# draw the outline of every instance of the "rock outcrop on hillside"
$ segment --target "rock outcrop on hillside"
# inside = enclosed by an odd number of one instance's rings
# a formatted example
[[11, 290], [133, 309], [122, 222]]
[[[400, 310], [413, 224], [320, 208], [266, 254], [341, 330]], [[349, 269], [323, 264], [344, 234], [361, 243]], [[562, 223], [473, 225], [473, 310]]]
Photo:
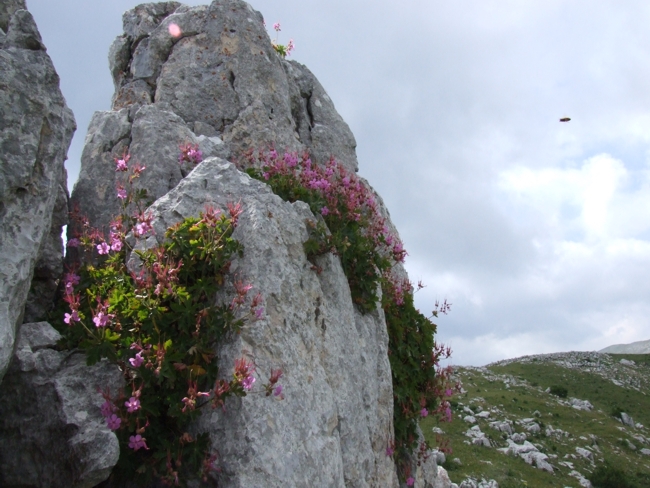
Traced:
[[[76, 126], [72, 112], [68, 108], [59, 88], [59, 78], [46, 51], [33, 18], [25, 8], [24, 0], [4, 1], [0, 4], [0, 115], [0, 228], [0, 381], [4, 375], [12, 355], [17, 328], [23, 321], [23, 314], [30, 320], [41, 318], [52, 301], [62, 266], [61, 226], [66, 222], [67, 195], [64, 162]], [[34, 293], [26, 310], [26, 302], [32, 281], [35, 276]]]
[[[386, 322], [382, 309], [362, 315], [355, 306], [339, 258], [332, 254], [319, 257], [318, 274], [302, 247], [309, 235], [308, 226], [317, 219], [305, 203], [284, 203], [265, 183], [249, 178], [238, 166], [249, 151], [266, 150], [273, 146], [280, 151], [309, 151], [315, 164], [323, 164], [333, 157], [349, 171], [358, 171], [354, 137], [320, 84], [304, 65], [283, 59], [274, 51], [260, 15], [242, 0], [215, 0], [210, 6], [188, 7], [176, 2], [140, 5], [124, 14], [124, 31], [110, 47], [109, 65], [116, 86], [111, 110], [94, 114], [86, 135], [80, 177], [71, 196], [69, 208], [88, 219], [87, 224], [104, 232], [118, 211], [116, 159], [129, 155], [129, 163], [147, 167], [136, 184], [153, 198], [148, 210], [156, 233], [138, 245], [154, 246], [161, 240], [167, 227], [212, 206], [225, 212], [229, 203], [240, 203], [243, 209], [234, 236], [245, 249], [232, 263], [230, 288], [235, 280], [248, 282], [263, 298], [264, 315], [217, 348], [222, 373], [229, 377], [236, 357], [253, 360], [263, 383], [263, 371], [282, 368], [283, 399], [252, 394], [227, 400], [225, 408], [204, 413], [194, 428], [208, 433], [220, 467], [208, 484], [234, 488], [257, 486], [398, 487], [396, 468], [387, 450], [393, 438], [393, 394]], [[26, 324], [8, 375], [0, 388], [0, 447], [1, 478], [7, 486], [91, 486], [106, 479], [116, 459], [116, 437], [101, 421], [99, 385], [118, 389], [116, 371], [103, 362], [88, 369], [81, 354], [61, 352], [53, 347], [56, 337], [47, 323]], [[37, 318], [47, 307], [52, 285], [60, 275], [60, 255], [52, 235], [65, 218], [61, 171], [48, 173], [48, 209], [58, 205], [57, 216], [39, 221], [22, 290], [11, 312], [24, 306], [34, 266], [42, 268], [26, 316]], [[21, 42], [26, 50], [43, 48], [27, 12], [19, 9], [11, 17], [3, 48]], [[451, 481], [433, 456], [413, 470], [416, 488], [449, 488]], [[71, 115], [62, 105], [57, 125], [43, 117], [41, 136], [69, 142]], [[199, 145], [204, 160], [195, 167], [178, 162], [182, 144]], [[21, 485], [20, 469], [30, 466], [38, 473]], [[35, 394], [29, 409], [18, 409], [19, 397]], [[79, 221], [70, 221], [68, 239], [78, 236]], [[15, 184], [20, 196], [32, 195], [32, 186]], [[65, 153], [42, 144], [43, 151], [64, 157]], [[74, 248], [69, 248], [68, 261], [75, 262]], [[21, 422], [29, 416], [29, 428], [21, 430]]]
[[650, 339], [645, 341], [641, 341], [635, 342], [628, 344], [618, 344], [609, 346], [599, 351], [600, 353], [623, 354], [650, 354]]

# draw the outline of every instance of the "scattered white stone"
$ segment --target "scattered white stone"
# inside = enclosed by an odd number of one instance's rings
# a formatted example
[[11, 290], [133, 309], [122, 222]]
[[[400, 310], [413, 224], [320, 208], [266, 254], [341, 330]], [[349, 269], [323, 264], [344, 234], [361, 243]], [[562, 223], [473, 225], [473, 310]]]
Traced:
[[469, 423], [472, 424], [476, 423], [476, 419], [475, 417], [471, 415], [468, 415], [463, 418], [464, 421]]
[[498, 431], [503, 432], [509, 435], [513, 435], [513, 431], [511, 423], [507, 421], [494, 421], [489, 423], [489, 426], [494, 429]]
[[586, 400], [582, 400], [575, 398], [570, 398], [569, 403], [572, 407], [573, 408], [577, 410], [587, 411], [591, 411], [594, 407], [593, 406], [590, 402]]
[[633, 428], [635, 428], [635, 423], [632, 417], [627, 414], [628, 413], [623, 412], [619, 415], [621, 416], [621, 420], [623, 424]]
[[523, 444], [518, 444], [514, 442], [510, 439], [507, 439], [508, 447], [496, 449], [499, 451], [507, 455], [518, 456], [530, 452], [539, 450], [531, 443], [525, 440]]
[[465, 436], [470, 437], [471, 439], [471, 443], [474, 445], [489, 447], [491, 447], [491, 444], [489, 440], [485, 435], [480, 429], [481, 428], [477, 425], [466, 431]]
[[536, 466], [539, 469], [550, 473], [554, 473], [552, 465], [548, 461], [548, 456], [545, 454], [538, 451], [533, 451], [519, 455], [521, 456], [527, 464]]
[[638, 449], [637, 448], [632, 442], [627, 439], [625, 439], [626, 445], [627, 443], [628, 448], [634, 451]]
[[472, 416], [474, 415], [474, 411], [468, 407], [466, 406], [463, 407], [463, 412], [467, 413], [467, 414]]
[[527, 435], [524, 433], [513, 433], [510, 437], [510, 439], [516, 443], [520, 443], [525, 441], [527, 439]]
[[574, 470], [569, 473], [569, 476], [573, 477], [577, 479], [581, 487], [586, 488], [593, 488], [591, 482], [587, 479], [579, 472], [575, 470]]
[[490, 412], [486, 410], [484, 411], [482, 411], [476, 415], [477, 418], [486, 419], [490, 416]]
[[433, 433], [441, 435], [445, 433], [443, 430], [438, 427], [433, 427], [432, 430]]
[[650, 449], [644, 448], [640, 450], [640, 452], [641, 454], [650, 456]]
[[619, 362], [624, 365], [629, 366], [635, 366], [636, 364], [633, 360], [621, 359]]
[[580, 447], [576, 447], [575, 450], [579, 455], [593, 463], [594, 461], [593, 453], [587, 449], [582, 448]]
[[537, 423], [533, 423], [531, 424], [530, 424], [525, 427], [527, 431], [533, 433], [537, 433], [541, 432], [541, 428]]

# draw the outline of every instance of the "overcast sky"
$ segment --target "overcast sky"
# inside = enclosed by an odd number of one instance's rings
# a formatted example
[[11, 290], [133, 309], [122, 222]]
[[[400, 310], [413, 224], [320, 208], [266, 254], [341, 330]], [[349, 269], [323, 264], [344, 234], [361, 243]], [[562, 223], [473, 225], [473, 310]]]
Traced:
[[[650, 3], [645, 0], [530, 0], [396, 1], [378, 0], [252, 0], [251, 5], [263, 14], [268, 25], [281, 21], [280, 43], [293, 37], [296, 47], [292, 57], [314, 72], [355, 134], [361, 173], [384, 197], [408, 250], [407, 268], [413, 281], [421, 280], [428, 286], [416, 295], [417, 305], [428, 314], [437, 298], [452, 302], [452, 313], [437, 320], [439, 341], [452, 345], [455, 364], [483, 365], [491, 361], [523, 355], [573, 350], [597, 350], [612, 344], [650, 339]], [[26, 0], [60, 76], [63, 94], [79, 125], [68, 156], [69, 187], [76, 181], [86, 128], [94, 110], [109, 110], [113, 88], [106, 55], [113, 38], [122, 32], [121, 13], [137, 4], [126, 0]], [[571, 123], [559, 123], [560, 117], [571, 117]], [[189, 5], [208, 3], [188, 0]]]

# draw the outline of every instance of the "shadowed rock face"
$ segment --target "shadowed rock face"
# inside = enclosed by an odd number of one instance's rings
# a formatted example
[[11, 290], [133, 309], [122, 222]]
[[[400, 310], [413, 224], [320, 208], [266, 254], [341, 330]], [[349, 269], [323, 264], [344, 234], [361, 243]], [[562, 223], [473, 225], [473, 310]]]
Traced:
[[16, 351], [7, 374], [0, 388], [0, 485], [6, 488], [90, 488], [106, 479], [119, 456], [119, 446], [115, 434], [108, 429], [99, 409], [103, 400], [97, 389], [109, 389], [114, 392], [124, 387], [122, 375], [115, 365], [102, 361], [91, 367], [86, 366], [86, 356], [80, 353], [60, 352], [54, 348], [61, 335], [46, 322], [22, 324], [18, 335]]
[[[74, 117], [67, 107], [59, 88], [59, 79], [43, 44], [34, 20], [22, 1], [6, 1], [0, 7], [0, 126], [0, 257], [0, 380], [4, 374], [11, 357], [17, 328], [22, 322], [25, 304], [35, 270], [39, 281], [37, 302], [29, 307], [28, 316], [41, 315], [51, 302], [62, 266], [61, 227], [65, 222], [67, 197], [64, 161], [75, 127]], [[55, 205], [60, 212], [54, 220], [52, 216]]]
[[[116, 90], [113, 99], [113, 110], [96, 113], [90, 123], [83, 153], [80, 178], [73, 191], [72, 204], [80, 206], [92, 225], [106, 231], [112, 214], [118, 210], [115, 195], [116, 181], [114, 159], [129, 151], [133, 159], [153, 169], [139, 182], [156, 200], [177, 185], [183, 175], [178, 164], [179, 146], [184, 143], [199, 144], [205, 156], [217, 156], [236, 161], [248, 150], [268, 149], [271, 145], [280, 150], [300, 151], [308, 149], [314, 161], [324, 163], [332, 156], [354, 172], [357, 168], [354, 137], [320, 84], [307, 68], [296, 62], [283, 60], [273, 49], [261, 15], [244, 2], [237, 0], [220, 0], [210, 5], [190, 8], [174, 2], [141, 5], [125, 13], [123, 19], [124, 33], [116, 38], [109, 51], [109, 63]], [[181, 29], [181, 36], [173, 37], [168, 29], [173, 23]], [[72, 224], [70, 232], [78, 231]]]

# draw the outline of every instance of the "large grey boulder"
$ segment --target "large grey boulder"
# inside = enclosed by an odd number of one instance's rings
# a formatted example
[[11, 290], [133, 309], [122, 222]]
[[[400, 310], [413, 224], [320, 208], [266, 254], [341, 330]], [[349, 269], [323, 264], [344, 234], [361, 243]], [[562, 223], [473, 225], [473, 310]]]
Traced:
[[[75, 128], [74, 118], [59, 89], [59, 79], [44, 46], [33, 18], [20, 1], [8, 1], [0, 5], [0, 26], [4, 30], [0, 38], [0, 381], [5, 372], [12, 354], [16, 329], [22, 322], [25, 305], [37, 261], [42, 258], [38, 273], [44, 295], [42, 309], [53, 295], [57, 273], [61, 266], [62, 253], [57, 256], [54, 236], [61, 233], [61, 223], [65, 216], [64, 192], [65, 182], [64, 160]], [[63, 207], [63, 217], [52, 220], [53, 211], [56, 205]], [[35, 304], [36, 316], [40, 305]]]
[[[350, 170], [357, 171], [358, 165], [355, 150], [356, 142], [348, 126], [336, 111], [332, 101], [318, 81], [306, 67], [296, 62], [282, 59], [273, 49], [261, 15], [241, 0], [216, 0], [210, 6], [189, 7], [173, 2], [143, 4], [125, 13], [123, 19], [124, 33], [116, 38], [109, 51], [109, 65], [116, 89], [111, 111], [96, 113], [90, 124], [82, 157], [81, 173], [72, 195], [72, 206], [79, 206], [92, 225], [106, 231], [112, 215], [118, 208], [115, 197], [116, 180], [114, 160], [130, 150], [133, 159], [150, 168], [157, 167], [138, 185], [147, 189], [154, 200], [162, 196], [179, 182], [182, 175], [178, 163], [179, 146], [184, 143], [199, 144], [204, 157], [217, 156], [236, 162], [250, 150], [268, 150], [272, 145], [280, 151], [310, 151], [314, 162], [325, 163], [333, 156]], [[182, 34], [174, 38], [168, 29], [171, 24], [179, 25]], [[80, 231], [72, 223], [68, 236]], [[159, 143], [154, 144], [148, 138], [154, 136]]]
[[115, 434], [108, 429], [99, 408], [104, 401], [98, 389], [109, 388], [113, 393], [124, 387], [122, 376], [117, 367], [105, 361], [87, 368], [85, 355], [77, 352], [60, 352], [54, 349], [60, 334], [46, 322], [23, 324], [19, 331], [15, 353], [8, 373], [0, 386], [0, 486], [7, 488], [91, 488], [108, 477], [119, 456], [119, 446]]
[[307, 222], [316, 219], [303, 202], [289, 204], [273, 194], [268, 186], [237, 170], [234, 165], [218, 158], [209, 158], [199, 165], [171, 191], [149, 208], [154, 217], [155, 236], [148, 239], [148, 246], [163, 238], [165, 229], [185, 217], [197, 215], [208, 204], [226, 211], [228, 203], [241, 202], [243, 209], [234, 237], [244, 245], [244, 254], [231, 265], [232, 275], [253, 285], [252, 293], [262, 293], [265, 311], [263, 319], [248, 326], [218, 350], [224, 378], [231, 374], [235, 359], [242, 355], [255, 360], [262, 383], [272, 368], [283, 368], [284, 401], [255, 394], [227, 402], [225, 410], [205, 412], [197, 428], [210, 433], [214, 449], [218, 450], [222, 471], [219, 476], [219, 486], [231, 487], [344, 486], [373, 487], [397, 487], [397, 479], [392, 459], [385, 454], [392, 435], [393, 400], [385, 319], [381, 310], [362, 316], [353, 306], [347, 281], [338, 258], [328, 255], [321, 258], [322, 273], [315, 273], [303, 250], [303, 243], [308, 237]]

